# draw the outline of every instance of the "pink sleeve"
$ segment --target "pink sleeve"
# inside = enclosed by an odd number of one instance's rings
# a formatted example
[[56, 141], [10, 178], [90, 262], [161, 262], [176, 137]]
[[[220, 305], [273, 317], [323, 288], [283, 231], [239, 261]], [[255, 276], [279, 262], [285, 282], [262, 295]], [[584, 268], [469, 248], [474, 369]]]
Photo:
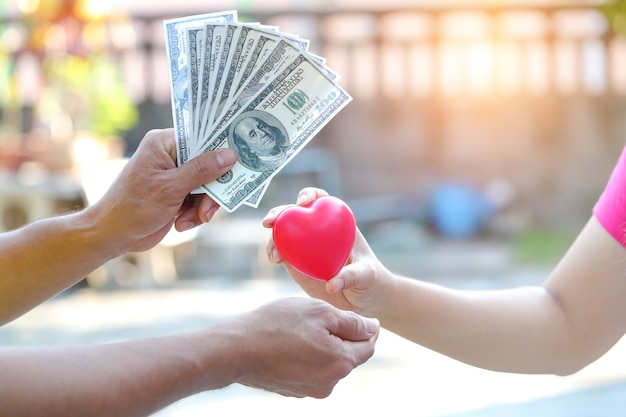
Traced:
[[613, 171], [605, 189], [593, 209], [593, 213], [600, 223], [622, 246], [626, 247], [626, 149], [625, 147], [619, 160]]

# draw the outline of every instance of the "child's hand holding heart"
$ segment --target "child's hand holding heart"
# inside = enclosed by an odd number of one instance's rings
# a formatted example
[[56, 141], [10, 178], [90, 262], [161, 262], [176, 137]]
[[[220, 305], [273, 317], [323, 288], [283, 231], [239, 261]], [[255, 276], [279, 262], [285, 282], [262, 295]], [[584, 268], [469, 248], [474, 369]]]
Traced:
[[291, 277], [310, 295], [327, 301], [339, 308], [355, 311], [366, 315], [370, 309], [377, 309], [375, 304], [381, 300], [378, 285], [379, 281], [387, 276], [388, 272], [375, 256], [364, 238], [358, 229], [352, 212], [344, 202], [321, 189], [309, 187], [300, 191], [296, 204], [276, 207], [270, 210], [262, 222], [264, 226], [273, 229], [272, 238], [268, 244], [267, 250], [269, 259], [274, 263], [283, 263]]

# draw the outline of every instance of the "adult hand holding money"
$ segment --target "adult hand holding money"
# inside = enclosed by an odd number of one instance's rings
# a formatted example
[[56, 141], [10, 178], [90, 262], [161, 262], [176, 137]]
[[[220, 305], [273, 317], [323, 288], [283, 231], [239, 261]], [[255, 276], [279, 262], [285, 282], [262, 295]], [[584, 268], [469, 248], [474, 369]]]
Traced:
[[180, 165], [201, 153], [227, 147], [237, 151], [239, 158], [233, 169], [215, 181], [204, 185], [203, 190], [230, 213], [245, 203], [256, 208], [271, 179], [352, 99], [337, 83], [337, 75], [325, 65], [324, 59], [308, 52], [309, 42], [296, 36], [279, 32], [276, 28], [252, 23], [238, 23], [236, 11], [227, 11], [164, 21], [172, 96], [172, 109], [177, 141], [178, 159]]

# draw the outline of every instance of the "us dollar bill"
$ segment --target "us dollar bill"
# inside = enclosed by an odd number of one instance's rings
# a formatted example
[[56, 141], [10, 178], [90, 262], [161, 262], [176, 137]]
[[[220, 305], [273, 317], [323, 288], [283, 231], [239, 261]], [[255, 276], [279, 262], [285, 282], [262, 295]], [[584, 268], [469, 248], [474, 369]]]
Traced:
[[260, 64], [264, 61], [280, 39], [279, 36], [275, 36], [258, 31], [254, 31], [255, 38], [253, 39], [252, 49], [239, 66], [234, 76], [233, 82], [227, 102], [232, 104], [241, 90], [242, 86], [246, 84], [252, 74], [259, 69]]
[[222, 79], [226, 70], [226, 66], [233, 46], [233, 39], [239, 26], [234, 24], [230, 24], [225, 27], [223, 35], [223, 39], [220, 45], [216, 45], [218, 50], [214, 51], [215, 57], [214, 67], [211, 73], [208, 98], [202, 117], [201, 134], [211, 125], [211, 115], [213, 114], [218, 91], [222, 83]]
[[199, 149], [205, 149], [216, 136], [218, 131], [222, 129], [247, 103], [251, 101], [266, 84], [276, 77], [285, 67], [292, 60], [302, 52], [297, 47], [287, 40], [281, 39], [277, 44], [259, 67], [259, 68], [246, 82], [237, 95], [227, 111], [223, 114], [219, 122], [210, 128], [210, 133], [204, 135], [201, 139], [201, 145]]
[[222, 54], [222, 50], [228, 25], [215, 25], [213, 29], [213, 37], [211, 45], [205, 51], [206, 53], [203, 60], [203, 68], [208, 69], [206, 80], [204, 78], [200, 87], [201, 91], [199, 92], [200, 100], [200, 104], [198, 107], [198, 118], [200, 122], [196, 140], [200, 141], [203, 136], [206, 129], [206, 122], [205, 118], [211, 105], [211, 101], [215, 92], [214, 93], [216, 75], [218, 64]]
[[308, 51], [309, 41], [277, 33], [274, 28], [262, 27], [255, 26], [252, 30], [248, 30], [244, 32], [241, 41], [242, 49], [237, 61], [233, 64], [229, 73], [229, 77], [224, 81], [227, 86], [219, 97], [213, 119], [213, 123], [215, 123], [224, 117], [224, 113], [236, 99], [241, 92], [241, 87], [247, 84], [252, 74], [258, 71], [270, 52], [275, 48], [277, 44], [282, 38], [291, 41], [291, 44], [303, 51]]
[[250, 207], [254, 208], [258, 208], [259, 205], [269, 185], [269, 183], [265, 184], [247, 198], [244, 202], [244, 204]]
[[185, 163], [189, 158], [189, 151], [188, 144], [190, 128], [190, 111], [188, 91], [188, 78], [187, 29], [202, 26], [207, 21], [227, 23], [237, 21], [237, 10], [230, 10], [221, 12], [204, 14], [166, 20], [163, 22], [165, 30], [166, 42], [166, 52], [168, 64], [168, 73], [172, 95], [171, 100], [175, 134], [177, 145], [177, 161], [179, 165]]
[[197, 122], [197, 116], [196, 107], [199, 88], [199, 69], [201, 65], [201, 60], [202, 46], [204, 35], [204, 27], [199, 28], [191, 28], [187, 29], [187, 34], [188, 42], [187, 46], [188, 54], [188, 100], [190, 121], [189, 122], [189, 139], [187, 143], [188, 147], [188, 154], [191, 155], [195, 154], [195, 139], [197, 136], [197, 132], [194, 128]]
[[166, 49], [172, 98], [172, 110], [177, 146], [177, 164], [182, 164], [201, 153], [227, 146], [235, 149], [239, 155], [239, 160], [232, 170], [219, 179], [194, 191], [207, 193], [229, 212], [243, 204], [257, 208], [267, 189], [271, 180], [315, 134], [351, 100], [350, 96], [337, 85], [338, 74], [327, 66], [325, 58], [309, 52], [309, 41], [298, 36], [279, 31], [278, 27], [252, 23], [237, 23], [237, 11], [229, 11], [203, 14], [164, 21], [166, 36]]
[[208, 119], [208, 123], [213, 123], [216, 117], [220, 115], [225, 104], [229, 96], [237, 72], [241, 67], [242, 54], [250, 49], [249, 45], [247, 49], [245, 44], [250, 44], [247, 36], [253, 32], [253, 28], [246, 25], [240, 25], [237, 29], [234, 35], [233, 46], [230, 51], [225, 67], [225, 72], [222, 76], [224, 81], [219, 84], [214, 102], [212, 103], [210, 115]]
[[236, 209], [270, 181], [272, 177], [284, 167], [352, 98], [320, 69], [318, 64], [304, 53], [300, 53], [282, 66], [282, 70], [272, 79], [263, 84], [261, 90], [245, 105], [241, 107], [217, 133], [215, 137], [201, 150], [204, 152], [228, 147], [234, 149], [239, 155], [238, 161], [230, 171], [216, 180], [203, 186], [209, 195], [230, 213]]
[[201, 62], [199, 70], [199, 76], [197, 102], [194, 111], [195, 120], [194, 129], [194, 136], [193, 140], [197, 143], [202, 134], [203, 122], [203, 116], [209, 100], [211, 81], [211, 77], [214, 70], [218, 52], [221, 46], [226, 25], [207, 22], [204, 26], [204, 38], [202, 43]]

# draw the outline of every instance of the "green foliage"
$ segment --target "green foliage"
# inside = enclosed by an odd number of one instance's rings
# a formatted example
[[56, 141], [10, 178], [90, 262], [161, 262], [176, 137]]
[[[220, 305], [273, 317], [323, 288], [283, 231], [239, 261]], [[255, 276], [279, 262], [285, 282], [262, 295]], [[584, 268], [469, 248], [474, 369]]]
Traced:
[[76, 130], [87, 130], [100, 137], [110, 137], [130, 128], [136, 123], [138, 116], [137, 110], [121, 82], [118, 68], [108, 56], [95, 54], [87, 57], [68, 55], [46, 58], [44, 62], [44, 75], [47, 84], [46, 91], [47, 100], [51, 101], [64, 111], [71, 119]]
[[554, 265], [564, 254], [572, 241], [572, 238], [564, 233], [542, 229], [535, 229], [522, 234], [514, 238], [513, 242], [514, 246], [516, 260], [523, 264], [543, 264]]
[[626, 35], [626, 0], [610, 0], [603, 4], [598, 6], [598, 8], [605, 17], [612, 31], [621, 34]]

